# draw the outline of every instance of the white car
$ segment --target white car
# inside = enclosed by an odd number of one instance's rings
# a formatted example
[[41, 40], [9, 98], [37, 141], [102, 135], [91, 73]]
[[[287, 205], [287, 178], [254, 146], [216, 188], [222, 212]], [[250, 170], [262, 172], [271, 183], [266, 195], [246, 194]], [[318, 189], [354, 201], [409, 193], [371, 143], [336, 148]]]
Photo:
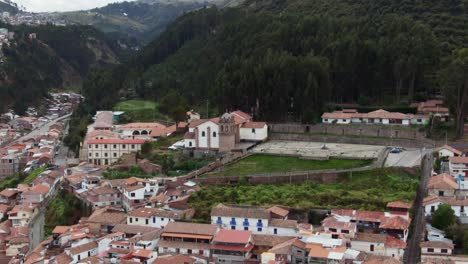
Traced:
[[169, 147], [167, 148], [171, 150], [176, 150], [183, 149], [185, 145], [185, 139], [184, 141], [183, 139], [175, 143]]

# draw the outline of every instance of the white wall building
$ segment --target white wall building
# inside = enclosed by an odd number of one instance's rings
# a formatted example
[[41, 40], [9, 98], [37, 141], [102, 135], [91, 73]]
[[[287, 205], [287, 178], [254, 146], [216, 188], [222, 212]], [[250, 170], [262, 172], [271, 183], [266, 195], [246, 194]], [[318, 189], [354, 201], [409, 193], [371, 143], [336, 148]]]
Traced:
[[178, 213], [157, 208], [139, 208], [130, 212], [127, 217], [127, 225], [151, 226], [149, 227], [163, 228], [169, 223], [181, 219], [180, 215]]
[[145, 143], [145, 140], [129, 139], [91, 139], [86, 142], [87, 144], [87, 152], [88, 162], [97, 165], [110, 165], [118, 161], [121, 156], [129, 153], [136, 152], [141, 150], [141, 145]]

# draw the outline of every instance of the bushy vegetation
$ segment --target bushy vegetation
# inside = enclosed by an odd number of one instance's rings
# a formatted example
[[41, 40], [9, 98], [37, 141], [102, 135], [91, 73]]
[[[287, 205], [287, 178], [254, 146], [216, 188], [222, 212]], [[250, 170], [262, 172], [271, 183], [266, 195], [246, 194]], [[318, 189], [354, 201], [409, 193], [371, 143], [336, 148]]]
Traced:
[[144, 178], [152, 178], [158, 175], [154, 174], [147, 174], [142, 171], [138, 166], [134, 166], [128, 171], [120, 171], [110, 170], [103, 172], [103, 174], [104, 178], [109, 179], [125, 179], [133, 177]]
[[27, 184], [29, 185], [42, 173], [47, 170], [47, 167], [43, 166], [31, 172], [22, 182], [23, 184]]
[[372, 160], [359, 160], [341, 159], [317, 160], [313, 160], [301, 159], [297, 157], [256, 154], [226, 166], [220, 171], [207, 174], [206, 176], [242, 176], [255, 174], [302, 171], [330, 169], [340, 169], [362, 167], [372, 164]]
[[288, 184], [278, 185], [250, 185], [240, 184], [236, 186], [204, 186], [202, 190], [191, 196], [189, 203], [196, 209], [196, 218], [208, 220], [212, 206], [221, 203], [228, 203], [244, 205], [284, 205], [302, 211], [306, 211], [312, 208], [321, 208], [325, 209], [338, 208], [349, 208], [371, 210], [383, 210], [388, 202], [400, 200], [409, 202], [414, 199], [419, 183], [418, 178], [402, 170], [390, 169], [380, 169], [371, 171], [359, 172], [350, 174], [345, 181], [339, 183], [321, 184], [309, 182], [293, 185]]
[[44, 232], [46, 237], [50, 235], [52, 231], [56, 226], [63, 225], [71, 225], [76, 223], [81, 217], [85, 217], [90, 215], [92, 211], [92, 208], [84, 203], [72, 194], [66, 191], [61, 190], [54, 199], [51, 200], [46, 208]]

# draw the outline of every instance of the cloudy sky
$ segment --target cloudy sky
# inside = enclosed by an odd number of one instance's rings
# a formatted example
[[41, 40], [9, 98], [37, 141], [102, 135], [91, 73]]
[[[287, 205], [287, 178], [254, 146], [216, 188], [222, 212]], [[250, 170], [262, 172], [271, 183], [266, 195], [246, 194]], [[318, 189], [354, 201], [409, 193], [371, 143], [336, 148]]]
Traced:
[[77, 10], [90, 9], [106, 5], [109, 3], [117, 2], [121, 2], [124, 0], [12, 0], [20, 6], [25, 6], [27, 9], [27, 11], [39, 12], [50, 11], [72, 11]]

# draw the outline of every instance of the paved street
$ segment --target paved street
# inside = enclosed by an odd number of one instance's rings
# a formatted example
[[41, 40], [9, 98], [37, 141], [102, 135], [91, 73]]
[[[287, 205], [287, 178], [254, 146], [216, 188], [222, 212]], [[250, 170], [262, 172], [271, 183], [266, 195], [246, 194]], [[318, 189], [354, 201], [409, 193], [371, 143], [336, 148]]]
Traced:
[[431, 176], [433, 160], [432, 155], [426, 154], [423, 159], [421, 166], [421, 181], [419, 189], [415, 199], [413, 207], [415, 211], [413, 217], [411, 237], [408, 241], [404, 256], [404, 263], [410, 263], [408, 264], [419, 263], [421, 260], [421, 251], [420, 244], [422, 237], [423, 229], [425, 225], [424, 211], [422, 203], [424, 198], [426, 194], [428, 180]]
[[28, 134], [22, 137], [15, 139], [13, 143], [12, 144], [25, 140], [38, 135], [43, 134], [48, 132], [50, 127], [51, 126], [61, 121], [70, 117], [71, 115], [72, 114], [67, 114], [69, 115], [66, 115], [51, 121], [43, 125], [43, 126], [32, 131]]
[[415, 167], [420, 165], [421, 163], [421, 157], [431, 152], [433, 150], [431, 149], [424, 150], [422, 149], [407, 149], [400, 153], [389, 153], [386, 160], [385, 165], [387, 167]]

